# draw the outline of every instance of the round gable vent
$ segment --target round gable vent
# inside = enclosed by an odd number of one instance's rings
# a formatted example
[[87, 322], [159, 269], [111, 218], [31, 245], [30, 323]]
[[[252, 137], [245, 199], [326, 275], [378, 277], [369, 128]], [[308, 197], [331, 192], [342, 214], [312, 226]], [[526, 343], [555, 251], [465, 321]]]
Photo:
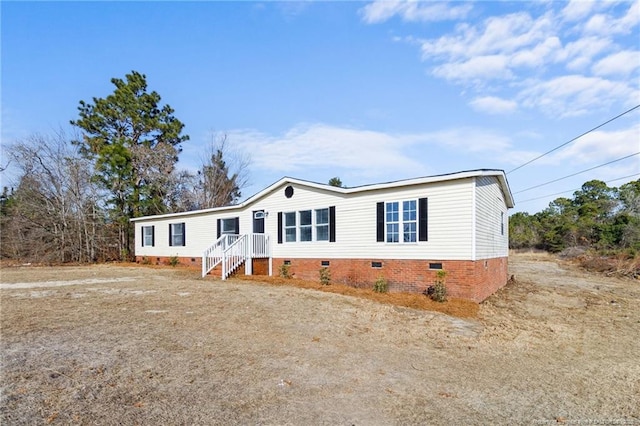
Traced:
[[287, 199], [292, 197], [294, 192], [294, 188], [291, 186], [287, 186], [285, 189], [284, 193]]

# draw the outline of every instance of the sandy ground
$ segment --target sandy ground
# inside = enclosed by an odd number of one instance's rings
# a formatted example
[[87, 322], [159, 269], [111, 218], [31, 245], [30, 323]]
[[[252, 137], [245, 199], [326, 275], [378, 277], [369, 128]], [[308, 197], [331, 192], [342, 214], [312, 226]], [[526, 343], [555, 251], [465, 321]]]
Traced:
[[477, 319], [457, 318], [434, 312], [398, 307], [347, 296], [291, 287], [262, 285], [240, 280], [221, 281], [197, 278], [197, 271], [107, 265], [51, 268], [15, 267], [0, 269], [1, 337], [0, 424], [278, 424], [406, 425], [415, 424], [640, 424], [640, 282], [589, 275], [544, 255], [514, 255], [509, 265], [517, 280], [481, 304]]

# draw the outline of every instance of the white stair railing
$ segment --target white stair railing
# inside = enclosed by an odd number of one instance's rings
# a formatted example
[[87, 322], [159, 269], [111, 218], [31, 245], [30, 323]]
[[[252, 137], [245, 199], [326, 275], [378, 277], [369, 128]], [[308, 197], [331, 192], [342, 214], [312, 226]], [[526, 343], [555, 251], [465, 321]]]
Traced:
[[269, 236], [266, 234], [250, 234], [251, 242], [250, 252], [250, 257], [255, 258], [265, 258], [270, 256], [269, 247]]
[[224, 234], [214, 243], [204, 251], [202, 259], [202, 277], [204, 277], [213, 269], [222, 262], [223, 258], [224, 252], [231, 244], [239, 238], [239, 235], [228, 234]]
[[269, 235], [265, 234], [246, 234], [242, 235], [232, 234], [224, 234], [213, 244], [204, 251], [202, 259], [202, 277], [204, 277], [219, 264], [222, 264], [222, 279], [224, 280], [240, 266], [245, 261], [250, 263], [245, 263], [246, 273], [250, 275], [252, 271], [250, 262], [254, 258], [266, 258], [270, 257]]
[[246, 234], [240, 236], [224, 250], [222, 262], [222, 280], [224, 280], [236, 270], [247, 259], [248, 245], [247, 243], [248, 239]]

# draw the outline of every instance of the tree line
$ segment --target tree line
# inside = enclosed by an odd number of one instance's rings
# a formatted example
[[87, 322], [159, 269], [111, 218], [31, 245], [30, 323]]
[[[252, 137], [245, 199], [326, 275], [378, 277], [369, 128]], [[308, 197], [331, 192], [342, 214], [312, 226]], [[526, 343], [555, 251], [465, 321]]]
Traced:
[[17, 173], [16, 184], [11, 189], [4, 187], [0, 200], [0, 256], [28, 262], [89, 262], [111, 260], [128, 260], [132, 258], [134, 237], [130, 219], [141, 216], [216, 207], [232, 204], [240, 200], [242, 187], [246, 186], [249, 161], [247, 157], [232, 150], [225, 136], [213, 140], [204, 155], [200, 168], [195, 172], [176, 169], [182, 143], [189, 141], [189, 136], [183, 134], [184, 125], [174, 115], [174, 110], [168, 105], [161, 105], [160, 94], [148, 90], [145, 75], [134, 71], [123, 79], [113, 78], [114, 92], [105, 98], [93, 98], [92, 102], [79, 101], [78, 119], [70, 121], [76, 131], [71, 137], [62, 132], [52, 135], [36, 135], [14, 143], [7, 149], [12, 167]]
[[578, 247], [592, 249], [602, 253], [625, 252], [634, 257], [640, 250], [640, 179], [622, 185], [618, 188], [608, 186], [604, 181], [592, 180], [584, 183], [580, 189], [574, 193], [572, 198], [560, 197], [551, 202], [547, 208], [533, 215], [522, 212], [514, 213], [509, 220], [509, 233], [510, 248], [519, 249], [540, 249], [552, 252], [561, 252], [567, 248]]

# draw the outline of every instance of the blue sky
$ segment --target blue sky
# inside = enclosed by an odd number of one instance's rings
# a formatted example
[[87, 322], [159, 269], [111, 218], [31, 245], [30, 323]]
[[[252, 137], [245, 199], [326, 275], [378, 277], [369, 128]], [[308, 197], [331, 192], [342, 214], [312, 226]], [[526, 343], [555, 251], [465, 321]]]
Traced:
[[[242, 193], [249, 196], [285, 175], [325, 183], [334, 175], [350, 186], [482, 168], [513, 169], [640, 103], [640, 2], [541, 1], [529, 2], [386, 2], [0, 2], [2, 73], [1, 77], [2, 157], [5, 164], [8, 145], [35, 133], [50, 134], [61, 128], [70, 130], [69, 121], [77, 118], [78, 101], [107, 96], [114, 90], [110, 80], [136, 70], [146, 75], [150, 90], [156, 90], [175, 111], [191, 140], [184, 143], [179, 168], [196, 169], [207, 146], [218, 135], [227, 134], [229, 146], [251, 157], [249, 185]], [[537, 212], [589, 179], [606, 180], [614, 187], [640, 177], [640, 129], [640, 107], [596, 131], [508, 175], [518, 211]], [[630, 155], [628, 159], [531, 190], [519, 191]], [[11, 170], [2, 175], [2, 185], [12, 184]]]

